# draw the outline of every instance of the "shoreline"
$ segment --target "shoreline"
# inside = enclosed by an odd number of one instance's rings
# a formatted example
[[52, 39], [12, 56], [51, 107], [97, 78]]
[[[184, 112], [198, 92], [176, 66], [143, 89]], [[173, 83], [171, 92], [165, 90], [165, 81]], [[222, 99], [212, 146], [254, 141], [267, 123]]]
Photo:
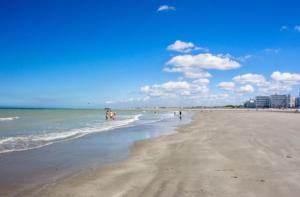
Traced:
[[[69, 193], [62, 193], [63, 189], [58, 189], [58, 193], [53, 194], [53, 188], [59, 187], [65, 183], [78, 184], [77, 180], [87, 180], [89, 181], [93, 179], [98, 177], [98, 175], [108, 175], [112, 171], [117, 171], [116, 175], [123, 172], [119, 169], [126, 165], [126, 167], [124, 171], [128, 171], [127, 167], [138, 162], [142, 161], [139, 155], [146, 155], [149, 148], [156, 146], [152, 143], [163, 139], [171, 137], [179, 132], [179, 129], [187, 125], [191, 124], [194, 120], [197, 114], [195, 112], [188, 118], [189, 122], [177, 125], [172, 131], [165, 134], [160, 135], [156, 137], [148, 139], [139, 140], [133, 143], [129, 148], [129, 154], [127, 158], [104, 165], [101, 165], [97, 167], [87, 169], [67, 175], [53, 182], [44, 184], [44, 183], [35, 186], [35, 187], [24, 190], [15, 194], [14, 196], [69, 196]], [[143, 165], [137, 168], [135, 164], [131, 171], [141, 170]], [[84, 196], [89, 195], [84, 192], [78, 196]], [[97, 171], [97, 175], [93, 174]], [[96, 193], [95, 196], [99, 196]]]
[[166, 115], [162, 114], [161, 119], [145, 118], [140, 121], [126, 126], [113, 129], [108, 131], [92, 133], [76, 139], [62, 141], [48, 146], [24, 151], [17, 151], [8, 153], [4, 153], [0, 155], [0, 184], [0, 195], [7, 196], [19, 196], [40, 187], [52, 184], [67, 177], [71, 177], [92, 170], [97, 169], [102, 166], [105, 166], [122, 161], [127, 159], [132, 145], [136, 141], [147, 139], [156, 138], [162, 135], [167, 135], [173, 132], [178, 125], [185, 124], [190, 121], [190, 115], [185, 116], [181, 121], [172, 114]]
[[[198, 111], [194, 114], [192, 122], [186, 125], [179, 126], [174, 134], [137, 142], [130, 149], [130, 156], [125, 160], [108, 166], [95, 169], [59, 180], [51, 185], [45, 185], [41, 188], [21, 193], [20, 196], [126, 196], [246, 196], [292, 196], [296, 196], [300, 191], [300, 172], [297, 167], [300, 163], [300, 135], [296, 132], [299, 127], [296, 123], [300, 115], [293, 113], [247, 113], [247, 111], [208, 111], [202, 112]], [[284, 129], [290, 132], [283, 135]]]

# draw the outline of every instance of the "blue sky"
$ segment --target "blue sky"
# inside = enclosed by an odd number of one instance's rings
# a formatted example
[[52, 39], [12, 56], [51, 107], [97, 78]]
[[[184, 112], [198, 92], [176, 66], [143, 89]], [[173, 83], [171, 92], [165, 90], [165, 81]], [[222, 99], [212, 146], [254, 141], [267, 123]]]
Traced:
[[36, 1], [31, 0], [17, 1], [11, 0], [0, 2], [0, 18], [1, 22], [0, 41], [0, 106], [51, 107], [101, 107], [105, 106], [126, 107], [166, 105], [172, 106], [201, 105], [239, 104], [245, 100], [258, 94], [287, 93], [297, 95], [300, 90], [300, 14], [298, 10], [300, 2], [287, 0], [283, 1], [220, 1], [215, 0], [159, 1], [138, 0], [134, 1], [66, 1], [62, 0]]

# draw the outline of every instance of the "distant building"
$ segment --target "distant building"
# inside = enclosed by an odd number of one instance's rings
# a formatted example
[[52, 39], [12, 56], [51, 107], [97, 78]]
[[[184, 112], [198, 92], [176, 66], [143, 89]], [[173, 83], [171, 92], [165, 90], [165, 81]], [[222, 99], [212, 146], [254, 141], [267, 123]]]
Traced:
[[299, 92], [299, 97], [294, 97], [289, 94], [287, 95], [279, 95], [277, 94], [269, 96], [256, 96], [255, 100], [253, 99], [251, 99], [245, 102], [244, 105], [245, 108], [289, 108], [300, 108], [300, 94]]
[[300, 97], [297, 97], [295, 100], [295, 106], [296, 108], [300, 108]]
[[249, 100], [244, 103], [244, 107], [247, 108], [255, 108], [256, 107], [256, 103], [254, 99], [251, 99]]
[[300, 94], [299, 92], [299, 97], [296, 97], [295, 102], [295, 106], [296, 108], [300, 108]]
[[291, 108], [295, 108], [295, 97], [294, 97], [290, 95], [288, 95], [288, 107]]
[[279, 95], [275, 94], [277, 95], [271, 95], [270, 98], [270, 107], [273, 108], [285, 108], [289, 107], [289, 96], [287, 95]]
[[269, 108], [270, 106], [270, 97], [268, 96], [256, 96], [256, 108]]

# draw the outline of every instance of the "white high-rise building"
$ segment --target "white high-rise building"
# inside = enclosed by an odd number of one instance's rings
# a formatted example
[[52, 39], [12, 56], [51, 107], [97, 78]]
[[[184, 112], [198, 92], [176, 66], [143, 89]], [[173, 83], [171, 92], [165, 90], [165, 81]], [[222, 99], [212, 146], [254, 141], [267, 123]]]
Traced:
[[270, 107], [273, 108], [285, 108], [289, 107], [289, 99], [288, 97], [290, 96], [286, 95], [279, 95], [275, 94], [277, 95], [271, 95], [270, 98]]
[[269, 108], [270, 106], [270, 97], [268, 96], [256, 96], [256, 108]]
[[291, 108], [295, 108], [295, 100], [296, 98], [294, 96], [288, 95], [288, 107]]
[[296, 97], [295, 102], [295, 106], [296, 108], [300, 108], [300, 94], [299, 92], [299, 97]]

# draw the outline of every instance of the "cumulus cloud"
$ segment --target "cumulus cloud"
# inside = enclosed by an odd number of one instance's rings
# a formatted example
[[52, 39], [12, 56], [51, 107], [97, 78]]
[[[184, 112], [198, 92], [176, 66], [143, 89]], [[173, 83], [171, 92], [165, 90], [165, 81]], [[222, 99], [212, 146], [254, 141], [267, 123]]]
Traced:
[[300, 32], [300, 26], [298, 25], [297, 25], [293, 28], [298, 32]]
[[204, 71], [197, 71], [195, 72], [191, 71], [187, 71], [183, 73], [185, 78], [195, 79], [196, 78], [209, 78], [213, 76], [209, 73]]
[[[230, 91], [230, 94], [225, 93], [221, 94], [209, 94], [209, 87], [210, 79], [213, 76], [207, 71], [212, 70], [217, 70], [224, 71], [233, 69], [237, 69], [241, 67], [240, 61], [245, 61], [253, 56], [251, 55], [246, 55], [242, 57], [236, 58], [228, 54], [215, 54], [204, 52], [206, 53], [190, 54], [182, 54], [171, 57], [166, 63], [163, 71], [173, 73], [178, 73], [182, 74], [178, 81], [171, 81], [160, 84], [148, 85], [141, 88], [142, 93], [152, 100], [162, 99], [166, 101], [171, 98], [180, 100], [184, 99], [190, 101], [194, 101], [202, 99], [213, 100], [224, 99], [237, 96], [239, 97], [243, 94], [254, 93], [257, 87], [264, 88], [270, 86], [270, 82], [267, 81], [263, 75], [255, 74], [251, 73], [240, 75], [233, 77], [232, 81], [226, 82], [220, 82], [217, 86], [220, 90]], [[167, 47], [167, 50], [185, 53], [187, 53], [198, 49], [194, 43], [178, 40]]]
[[219, 88], [224, 90], [228, 90], [232, 91], [234, 89], [235, 92], [240, 93], [250, 93], [255, 91], [255, 88], [253, 86], [257, 87], [258, 91], [261, 93], [267, 94], [276, 93], [285, 93], [292, 90], [294, 85], [299, 85], [300, 83], [300, 74], [294, 73], [287, 73], [276, 71], [270, 75], [270, 79], [267, 80], [263, 75], [250, 73], [236, 76], [232, 79], [236, 84], [236, 88], [226, 88], [226, 84], [229, 83], [228, 87], [229, 85], [230, 87], [230, 82], [225, 82], [223, 86], [222, 85], [223, 81], [220, 86], [218, 85]]
[[165, 83], [164, 83], [160, 85], [159, 86], [164, 89], [169, 90], [179, 89], [180, 90], [189, 89], [190, 85], [185, 81], [171, 82], [173, 81]]
[[166, 5], [162, 5], [158, 7], [160, 8], [157, 9], [158, 12], [165, 11], [174, 11], [177, 9], [173, 6]]
[[234, 77], [233, 80], [234, 81], [241, 84], [250, 84], [261, 85], [266, 83], [266, 80], [264, 76], [263, 75], [248, 73], [249, 74], [239, 75]]
[[186, 79], [186, 81], [170, 81], [165, 83], [142, 87], [141, 92], [145, 95], [147, 99], [162, 99], [168, 103], [168, 99], [176, 100], [180, 102], [183, 100], [187, 101], [190, 103], [195, 103], [196, 101], [207, 102], [214, 105], [219, 101], [224, 103], [225, 101], [228, 102], [232, 101], [232, 98], [241, 98], [242, 95], [251, 94], [255, 92], [256, 95], [263, 94], [286, 93], [292, 90], [293, 86], [300, 84], [300, 74], [296, 73], [289, 73], [285, 72], [275, 71], [267, 78], [261, 74], [249, 73], [244, 74], [233, 77], [231, 81], [217, 83], [217, 87], [220, 89], [225, 91], [229, 91], [229, 93], [225, 93], [209, 94], [209, 86], [210, 80], [204, 77], [200, 78], [190, 79]]
[[195, 45], [191, 42], [186, 42], [178, 40], [175, 41], [175, 42], [167, 47], [167, 50], [172, 51], [187, 53], [192, 51], [195, 47]]
[[203, 53], [205, 54], [191, 55], [179, 55], [172, 58], [167, 62], [167, 65], [173, 66], [175, 68], [186, 68], [205, 69], [226, 70], [235, 69], [240, 67], [241, 65], [237, 62], [229, 57], [224, 55], [215, 55], [208, 53]]
[[228, 55], [215, 55], [208, 53], [201, 53], [197, 55], [178, 55], [173, 57], [166, 63], [166, 67], [162, 71], [169, 72], [173, 72], [182, 73], [184, 78], [192, 79], [201, 78], [209, 78], [213, 76], [208, 72], [204, 70], [208, 70], [210, 69], [221, 70], [226, 70], [239, 68], [241, 66], [238, 62], [233, 59]]
[[203, 86], [207, 86], [210, 82], [208, 79], [204, 78], [200, 79], [198, 79], [193, 81], [194, 84], [203, 85]]
[[236, 91], [239, 93], [253, 93], [254, 91], [254, 87], [252, 85], [246, 84], [248, 85], [242, 86]]
[[285, 93], [291, 91], [293, 86], [289, 84], [280, 83], [273, 81], [269, 81], [271, 82], [268, 82], [264, 85], [260, 87], [259, 86], [259, 91], [265, 94], [283, 93]]
[[235, 88], [235, 83], [231, 82], [221, 82], [216, 86], [219, 88], [223, 90], [233, 91]]
[[177, 93], [179, 92], [177, 91], [186, 91], [190, 89], [190, 84], [185, 81], [171, 81], [161, 84], [156, 84], [152, 86], [143, 86], [141, 89], [142, 92], [147, 94], [148, 96], [155, 97], [166, 97], [171, 96]]
[[300, 82], [300, 74], [292, 73], [286, 73], [288, 72], [283, 73], [278, 71], [276, 71], [272, 73], [271, 78], [276, 81], [289, 84], [299, 84]]
[[171, 68], [167, 67], [163, 69], [164, 72], [168, 72], [173, 73], [171, 72], [178, 73], [182, 73], [184, 77], [189, 79], [202, 78], [209, 78], [213, 76], [209, 73], [200, 69], [196, 69], [187, 67], [176, 68], [172, 67]]
[[270, 92], [274, 93], [287, 92], [292, 90], [293, 88], [293, 86], [298, 85], [300, 84], [300, 74], [295, 73], [291, 73], [275, 71], [270, 75], [271, 80], [266, 82], [265, 84], [260, 87], [260, 91], [265, 92]]
[[183, 81], [170, 81], [165, 83], [152, 85], [153, 86], [143, 86], [140, 91], [150, 97], [157, 97], [165, 99], [169, 98], [173, 98], [182, 96], [186, 98], [189, 98], [201, 95], [204, 93], [208, 92], [208, 88], [209, 80], [207, 79], [198, 79], [191, 82]]
[[[186, 81], [172, 81], [160, 84], [145, 86], [141, 88], [141, 92], [145, 94], [151, 98], [180, 98], [182, 97], [186, 99], [198, 99], [202, 98], [211, 99], [208, 94], [209, 90], [208, 86], [210, 82], [209, 78], [213, 76], [210, 73], [206, 71], [211, 69], [218, 70], [227, 70], [239, 68], [241, 65], [231, 56], [229, 54], [225, 55], [214, 55], [210, 53], [201, 53], [196, 55], [178, 55], [171, 58], [166, 64], [166, 67], [162, 70], [166, 72], [171, 72], [181, 73]], [[193, 43], [180, 41], [178, 40], [166, 49], [179, 52], [189, 52], [192, 50], [196, 50], [197, 48]], [[220, 83], [218, 87], [222, 88], [229, 90], [230, 89], [234, 89], [235, 85], [232, 81], [230, 84]], [[228, 96], [223, 95], [219, 98], [224, 98]]]
[[[249, 84], [243, 85], [249, 81], [249, 77], [246, 77], [249, 75], [244, 75], [235, 77], [237, 80], [234, 81], [237, 83], [231, 82], [221, 82], [216, 86], [222, 90], [229, 91], [231, 91], [233, 93], [241, 94], [252, 93], [255, 91], [254, 87], [251, 85]], [[237, 84], [236, 83], [242, 84], [242, 86], [240, 86]]]
[[202, 50], [207, 52], [208, 50], [208, 49], [200, 47], [195, 46], [194, 43], [190, 42], [185, 42], [180, 40], [176, 40], [175, 42], [167, 47], [167, 50], [172, 51], [184, 53], [188, 53], [193, 51], [196, 50]]

